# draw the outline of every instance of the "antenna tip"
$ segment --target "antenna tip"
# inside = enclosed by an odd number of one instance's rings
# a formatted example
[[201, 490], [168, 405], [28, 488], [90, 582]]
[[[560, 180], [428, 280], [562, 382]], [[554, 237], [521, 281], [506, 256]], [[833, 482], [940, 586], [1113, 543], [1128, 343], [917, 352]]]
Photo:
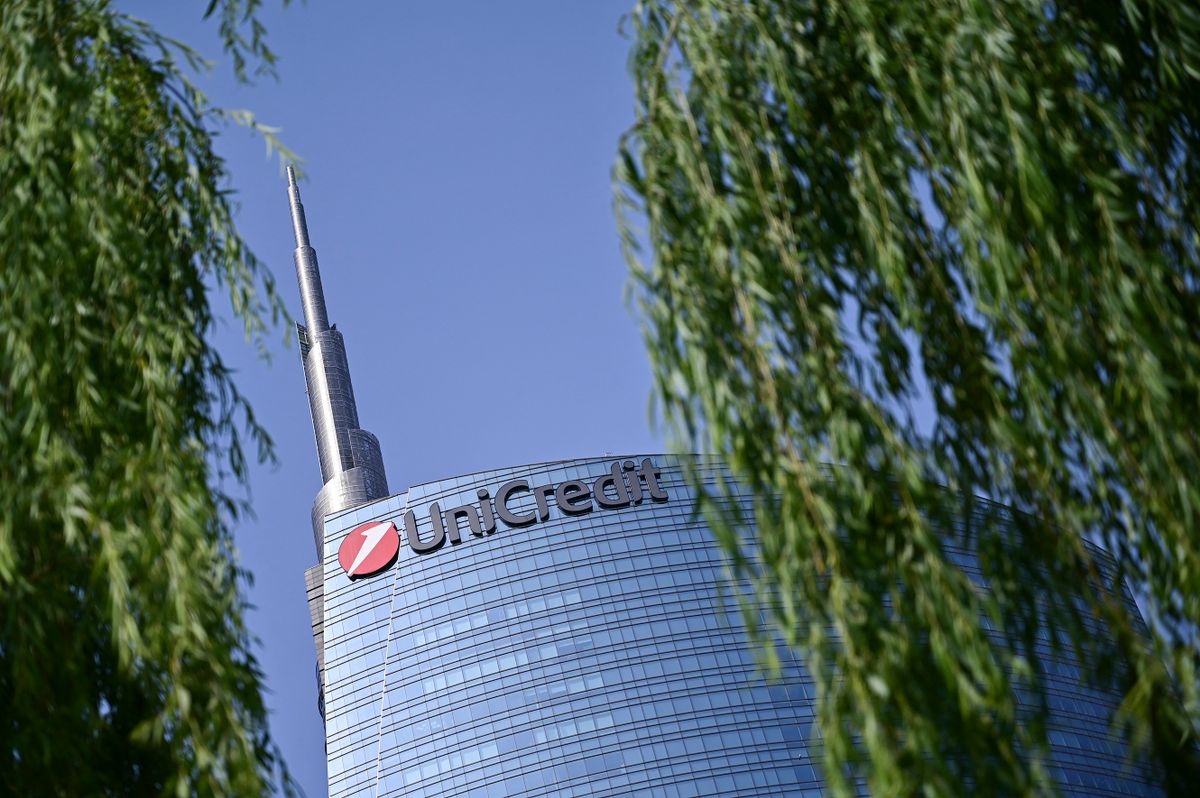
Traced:
[[297, 185], [295, 172], [295, 168], [293, 164], [288, 164], [286, 168], [289, 184], [291, 186]]

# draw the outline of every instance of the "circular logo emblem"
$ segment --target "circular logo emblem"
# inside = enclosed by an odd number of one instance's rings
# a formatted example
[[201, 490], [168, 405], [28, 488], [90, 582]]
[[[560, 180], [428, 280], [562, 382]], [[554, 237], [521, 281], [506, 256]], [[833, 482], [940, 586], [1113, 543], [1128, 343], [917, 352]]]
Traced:
[[338, 555], [339, 563], [351, 578], [371, 575], [382, 570], [391, 564], [398, 554], [400, 543], [399, 536], [394, 523], [388, 521], [366, 523], [356, 528], [347, 535], [340, 547]]

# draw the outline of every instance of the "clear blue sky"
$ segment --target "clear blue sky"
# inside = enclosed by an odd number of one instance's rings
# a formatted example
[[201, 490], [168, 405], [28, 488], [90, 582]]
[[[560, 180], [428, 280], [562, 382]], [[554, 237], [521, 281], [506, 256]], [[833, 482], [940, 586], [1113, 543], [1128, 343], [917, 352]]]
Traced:
[[[280, 80], [239, 89], [222, 62], [202, 84], [219, 105], [251, 108], [305, 159], [310, 178], [301, 186], [313, 243], [319, 254], [330, 316], [345, 334], [362, 424], [380, 437], [392, 491], [446, 476], [502, 465], [611, 452], [662, 450], [663, 441], [648, 424], [649, 368], [637, 323], [623, 302], [626, 277], [612, 215], [611, 169], [619, 136], [632, 121], [632, 90], [626, 67], [628, 45], [617, 26], [633, 0], [350, 3], [313, 0], [282, 11], [266, 0], [269, 41], [280, 57]], [[279, 468], [256, 468], [251, 481], [257, 520], [240, 523], [237, 535], [244, 564], [254, 572], [252, 626], [271, 693], [272, 729], [308, 795], [325, 794], [323, 733], [315, 705], [314, 659], [301, 572], [315, 561], [308, 514], [320, 481], [297, 349], [281, 345], [282, 330], [272, 336], [273, 362], [260, 362], [232, 324], [219, 336], [223, 353], [277, 444]], [[298, 315], [285, 182], [254, 136], [232, 127], [220, 139], [240, 200], [239, 228], [256, 252], [271, 265], [290, 308]], [[214, 25], [200, 23], [204, 0], [171, 3], [127, 0], [119, 4], [218, 60]]]

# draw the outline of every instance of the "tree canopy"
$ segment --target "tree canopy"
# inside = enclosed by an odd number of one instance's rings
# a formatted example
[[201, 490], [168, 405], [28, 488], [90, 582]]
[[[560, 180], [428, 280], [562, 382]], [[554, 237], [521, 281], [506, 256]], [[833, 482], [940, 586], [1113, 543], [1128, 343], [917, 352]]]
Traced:
[[[232, 544], [231, 523], [244, 508], [238, 485], [245, 479], [244, 438], [264, 457], [271, 447], [209, 340], [213, 327], [212, 286], [224, 289], [250, 337], [258, 339], [283, 312], [268, 275], [237, 233], [226, 167], [214, 151], [214, 132], [230, 115], [211, 106], [186, 75], [204, 65], [193, 51], [100, 1], [14, 0], [0, 4], [0, 697], [0, 792], [15, 795], [260, 795], [291, 786], [269, 735], [260, 674], [245, 621], [244, 576]], [[254, 12], [259, 0], [213, 0], [208, 7], [239, 77], [273, 63]], [[234, 120], [256, 125], [244, 112]]]
[[[843, 796], [862, 778], [876, 795], [1050, 794], [1040, 640], [1078, 656], [1087, 682], [1119, 689], [1125, 701], [1111, 723], [1162, 771], [1173, 794], [1191, 794], [1199, 780], [1200, 475], [1200, 268], [1197, 233], [1200, 216], [1200, 8], [1193, 2], [895, 2], [891, 0], [640, 0], [630, 18], [637, 119], [622, 143], [616, 174], [618, 206], [663, 414], [680, 446], [717, 452], [756, 493], [757, 540], [748, 542], [713, 494], [700, 500], [741, 573], [752, 577], [769, 620], [759, 634], [778, 634], [802, 652], [819, 687], [818, 712], [826, 781]], [[946, 555], [947, 534], [979, 551], [982, 574], [973, 578]], [[1012, 507], [1012, 521], [996, 523], [977, 496]], [[1019, 694], [1038, 696], [1030, 715], [1021, 715]], [[1090, 543], [1100, 544], [1116, 562], [1110, 572]], [[1148, 631], [1128, 595], [1143, 603]]]

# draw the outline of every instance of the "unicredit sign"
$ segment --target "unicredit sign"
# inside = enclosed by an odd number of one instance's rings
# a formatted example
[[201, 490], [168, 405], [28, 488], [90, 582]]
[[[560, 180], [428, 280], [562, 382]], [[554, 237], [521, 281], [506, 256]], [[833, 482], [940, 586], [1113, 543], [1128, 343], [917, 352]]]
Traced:
[[339, 563], [351, 578], [371, 575], [388, 567], [396, 558], [400, 544], [399, 536], [394, 523], [388, 521], [363, 524], [356, 528], [343, 540], [338, 553]]
[[[477, 502], [443, 509], [438, 502], [431, 503], [425, 511], [432, 531], [423, 538], [418, 529], [417, 513], [412, 510], [406, 511], [403, 521], [407, 542], [414, 554], [425, 555], [436, 552], [447, 544], [458, 545], [464, 541], [463, 532], [479, 539], [495, 533], [500, 523], [509, 528], [528, 527], [548, 519], [553, 508], [565, 516], [581, 516], [597, 510], [616, 509], [649, 501], [662, 502], [669, 498], [659, 481], [661, 471], [646, 457], [640, 464], [632, 460], [614, 462], [607, 473], [587, 482], [575, 480], [533, 486], [527, 479], [515, 479], [500, 485], [494, 492], [484, 489], [477, 490]], [[378, 532], [373, 529], [381, 524], [365, 524], [352, 531], [343, 542], [339, 555], [339, 563], [352, 577], [368, 575], [388, 566], [397, 553], [393, 550], [385, 562], [373, 552], [360, 561], [361, 552]], [[396, 538], [395, 545], [399, 546], [398, 534], [391, 522], [383, 522]]]

